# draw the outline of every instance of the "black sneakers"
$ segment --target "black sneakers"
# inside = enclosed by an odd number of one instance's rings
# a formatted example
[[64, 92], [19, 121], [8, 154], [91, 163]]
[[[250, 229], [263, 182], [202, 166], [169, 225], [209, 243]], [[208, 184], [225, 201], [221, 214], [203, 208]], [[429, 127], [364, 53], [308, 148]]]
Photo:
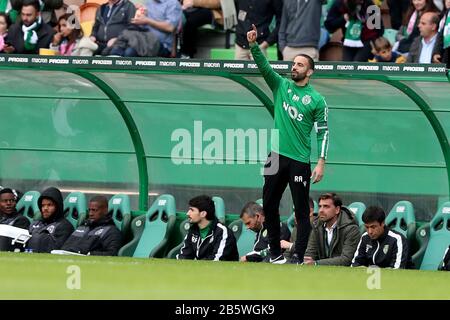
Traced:
[[284, 256], [283, 254], [282, 254], [277, 257], [273, 259], [271, 257], [269, 260], [270, 263], [275, 264], [284, 264], [288, 261], [287, 260]]
[[303, 261], [301, 261], [298, 254], [296, 253], [294, 253], [289, 259], [287, 263], [292, 264], [296, 264], [298, 265], [303, 263]]

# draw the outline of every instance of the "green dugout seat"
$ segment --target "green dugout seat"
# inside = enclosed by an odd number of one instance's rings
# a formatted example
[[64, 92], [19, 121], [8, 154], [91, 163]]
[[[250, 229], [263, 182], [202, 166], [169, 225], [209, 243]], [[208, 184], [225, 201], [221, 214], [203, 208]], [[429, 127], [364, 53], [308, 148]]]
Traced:
[[110, 214], [116, 226], [122, 233], [123, 240], [127, 240], [127, 236], [129, 235], [130, 226], [131, 222], [131, 208], [129, 196], [124, 194], [117, 194], [110, 199], [108, 203], [108, 214]]
[[402, 234], [408, 239], [408, 242], [410, 245], [412, 240], [415, 235], [416, 229], [416, 222], [414, 210], [412, 203], [408, 201], [398, 201], [393, 207], [386, 218], [385, 223], [389, 228]]
[[[413, 256], [413, 260], [417, 266], [417, 261], [421, 261], [420, 268], [422, 270], [437, 270], [442, 259], [443, 254], [450, 244], [450, 202], [447, 201], [440, 206], [437, 212], [429, 224], [427, 224], [417, 230], [418, 234], [418, 239], [421, 245], [419, 251]], [[419, 258], [423, 252], [423, 259]]]
[[66, 219], [70, 222], [75, 229], [85, 220], [87, 213], [87, 203], [85, 194], [81, 192], [73, 192], [68, 194], [64, 201], [64, 215]]
[[362, 220], [362, 215], [366, 209], [366, 205], [364, 203], [360, 202], [354, 202], [347, 206], [347, 208], [351, 211], [352, 211], [356, 219], [360, 229], [360, 232], [363, 233], [366, 231], [365, 228], [364, 224]]
[[[167, 255], [167, 258], [176, 259], [176, 255], [180, 252], [180, 250], [183, 245], [184, 240], [188, 232], [191, 225], [189, 221], [189, 219], [186, 219], [180, 223], [179, 232], [181, 239], [183, 239], [178, 245], [171, 249]], [[223, 199], [220, 197], [213, 197], [212, 199], [214, 202], [216, 215], [218, 219], [221, 223], [225, 224], [225, 207]]]
[[237, 245], [240, 258], [253, 250], [254, 243], [256, 235], [256, 233], [245, 226], [241, 219], [238, 219], [230, 223], [229, 227], [237, 240]]
[[40, 211], [38, 205], [38, 200], [40, 196], [40, 192], [36, 191], [27, 191], [22, 197], [19, 201], [16, 206], [16, 210], [21, 214], [29, 219], [30, 221], [31, 222], [40, 218]]
[[119, 250], [119, 256], [128, 256], [144, 258], [153, 257], [166, 257], [169, 238], [173, 231], [176, 221], [176, 211], [175, 200], [172, 195], [165, 194], [158, 197], [152, 205], [145, 215], [138, 216], [131, 222], [131, 227], [133, 239]]

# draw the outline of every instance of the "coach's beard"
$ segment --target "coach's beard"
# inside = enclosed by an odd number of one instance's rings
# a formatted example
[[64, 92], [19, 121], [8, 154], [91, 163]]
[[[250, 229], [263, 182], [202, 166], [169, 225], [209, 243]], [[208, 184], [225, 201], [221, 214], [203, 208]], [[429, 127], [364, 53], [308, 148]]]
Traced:
[[305, 79], [306, 77], [306, 72], [302, 73], [295, 72], [291, 72], [291, 79], [295, 82], [301, 81]]

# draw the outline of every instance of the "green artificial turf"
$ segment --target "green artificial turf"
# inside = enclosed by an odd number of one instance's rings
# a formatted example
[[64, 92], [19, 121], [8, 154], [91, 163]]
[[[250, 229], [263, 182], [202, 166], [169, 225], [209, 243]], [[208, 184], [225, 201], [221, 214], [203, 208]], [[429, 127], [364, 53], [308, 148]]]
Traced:
[[[368, 289], [367, 283], [377, 286], [377, 282], [366, 268], [328, 267], [319, 267], [288, 265], [272, 265], [264, 263], [214, 262], [204, 261], [180, 261], [164, 259], [146, 259], [115, 257], [87, 257], [21, 253], [0, 253], [0, 271], [2, 275], [0, 290], [0, 299], [187, 299], [337, 299], [450, 299], [450, 273], [437, 271], [399, 270], [380, 270], [379, 289]], [[79, 282], [75, 281], [77, 276], [69, 271], [71, 265], [80, 271]], [[78, 284], [82, 285], [80, 289], [68, 289]]]

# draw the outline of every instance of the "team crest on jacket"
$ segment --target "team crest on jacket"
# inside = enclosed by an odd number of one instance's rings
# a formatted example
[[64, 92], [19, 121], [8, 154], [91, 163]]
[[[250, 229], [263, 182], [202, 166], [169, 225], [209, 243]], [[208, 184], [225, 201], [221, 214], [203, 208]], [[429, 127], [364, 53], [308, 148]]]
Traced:
[[194, 243], [196, 243], [198, 239], [198, 236], [196, 235], [192, 235], [191, 241]]
[[212, 237], [211, 237], [209, 242], [212, 243], [213, 243], [214, 239], [213, 235]]
[[55, 228], [55, 226], [54, 225], [50, 225], [47, 229], [47, 231], [51, 234], [54, 232]]
[[262, 232], [263, 237], [267, 237], [267, 233], [268, 233], [267, 229], [263, 231], [263, 234]]
[[97, 236], [99, 235], [102, 234], [104, 229], [103, 228], [98, 230], [95, 232], [96, 237]]
[[386, 254], [387, 254], [387, 253], [389, 249], [389, 245], [387, 243], [383, 248], [383, 253]]
[[308, 105], [311, 101], [311, 97], [310, 95], [306, 95], [302, 98], [302, 102], [304, 105]]

